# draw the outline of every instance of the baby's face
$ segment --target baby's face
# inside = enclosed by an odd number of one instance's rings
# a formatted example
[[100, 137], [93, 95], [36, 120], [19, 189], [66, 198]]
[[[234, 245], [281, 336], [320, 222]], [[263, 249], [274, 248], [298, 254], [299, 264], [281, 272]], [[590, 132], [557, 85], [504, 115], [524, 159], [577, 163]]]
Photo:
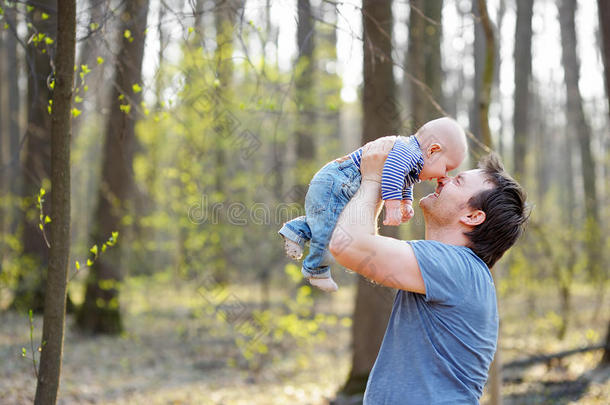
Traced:
[[420, 172], [419, 179], [423, 181], [447, 177], [449, 172], [457, 168], [461, 163], [464, 158], [463, 153], [459, 152], [445, 151], [440, 151], [430, 155], [424, 154], [424, 163], [422, 171]]

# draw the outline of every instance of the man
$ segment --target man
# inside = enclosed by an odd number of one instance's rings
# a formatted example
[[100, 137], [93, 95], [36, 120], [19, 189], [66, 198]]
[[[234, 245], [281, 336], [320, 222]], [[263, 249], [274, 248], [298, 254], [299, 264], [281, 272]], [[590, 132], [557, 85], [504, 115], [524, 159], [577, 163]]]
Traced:
[[398, 290], [382, 345], [367, 384], [364, 405], [442, 404], [477, 404], [487, 378], [488, 370], [496, 349], [498, 322], [495, 289], [490, 269], [503, 254], [520, 236], [527, 218], [525, 194], [519, 185], [505, 173], [495, 154], [480, 163], [479, 169], [463, 172], [456, 176], [439, 179], [436, 191], [420, 200], [425, 222], [425, 240], [406, 242], [376, 234], [376, 226], [380, 208], [381, 169], [392, 143], [392, 139], [382, 138], [365, 145], [361, 164], [362, 182], [360, 188], [342, 212], [328, 247], [337, 262], [375, 282]]

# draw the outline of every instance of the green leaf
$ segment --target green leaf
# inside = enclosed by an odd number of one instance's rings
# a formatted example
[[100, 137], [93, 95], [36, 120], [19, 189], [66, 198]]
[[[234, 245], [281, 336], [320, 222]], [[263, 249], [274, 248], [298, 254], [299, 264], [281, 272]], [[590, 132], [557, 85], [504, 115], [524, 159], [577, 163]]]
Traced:
[[134, 93], [138, 93], [142, 91], [142, 89], [140, 85], [136, 83], [132, 85], [132, 90], [133, 88]]
[[104, 63], [104, 58], [98, 56], [97, 59], [97, 64], [100, 65]]
[[90, 23], [89, 27], [91, 31], [97, 30], [99, 28], [99, 24], [94, 22]]
[[[39, 194], [40, 196], [44, 196], [46, 194], [46, 190], [43, 188], [41, 188]], [[51, 101], [53, 100], [50, 100], [50, 104], [52, 104]]]
[[190, 35], [193, 31], [194, 33], [194, 28], [192, 27], [188, 27], [188, 32]]
[[74, 100], [76, 104], [77, 103], [81, 103], [83, 100], [83, 98], [79, 96], [75, 96]]
[[119, 232], [117, 231], [113, 231], [111, 234], [112, 239], [116, 242], [118, 239]]
[[46, 44], [49, 45], [53, 44], [54, 42], [54, 40], [53, 39], [49, 37], [45, 37], [45, 39], [44, 39]]
[[39, 229], [42, 230], [43, 230], [43, 225], [41, 224], [39, 224]]
[[90, 252], [94, 254], [96, 257], [98, 254], [98, 247], [96, 243], [90, 250]]
[[46, 224], [51, 222], [51, 218], [47, 215], [46, 217], [45, 215], [44, 222]]
[[55, 81], [54, 80], [51, 80], [50, 84], [49, 82], [49, 88], [52, 90], [54, 90], [55, 85]]
[[91, 266], [93, 263], [94, 262], [90, 259], [87, 259], [87, 266]]
[[72, 108], [71, 112], [73, 117], [75, 117], [75, 118], [79, 116], [82, 112], [78, 109], [76, 108]]
[[22, 347], [22, 357], [26, 357], [26, 348], [24, 347]]
[[128, 30], [125, 30], [123, 34], [124, 38], [128, 39], [131, 38], [131, 31], [127, 29]]
[[81, 69], [82, 71], [85, 75], [91, 72], [91, 71], [87, 64], [83, 64], [82, 66], [81, 64]]
[[75, 264], [76, 270], [80, 270], [80, 265], [79, 261], [75, 261]]
[[124, 105], [120, 105], [120, 110], [125, 113], [128, 114], [130, 113], [131, 106], [128, 104]]
[[106, 251], [107, 247], [106, 243], [105, 242], [102, 246], [101, 251], [104, 252]]
[[45, 13], [44, 11], [41, 16], [42, 18], [42, 20], [46, 20], [49, 19], [49, 14]]
[[29, 5], [27, 5], [26, 8], [27, 12], [30, 12], [34, 10], [34, 7]]

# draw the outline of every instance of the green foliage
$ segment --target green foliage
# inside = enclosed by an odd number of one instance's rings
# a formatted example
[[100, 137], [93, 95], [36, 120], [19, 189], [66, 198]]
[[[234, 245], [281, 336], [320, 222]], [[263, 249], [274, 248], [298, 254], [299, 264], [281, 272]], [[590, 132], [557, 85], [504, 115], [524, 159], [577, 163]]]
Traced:
[[[91, 267], [99, 257], [102, 253], [106, 252], [107, 248], [110, 247], [115, 246], [118, 240], [119, 231], [113, 231], [107, 241], [102, 244], [100, 249], [96, 243], [89, 249], [89, 253], [92, 255], [86, 260], [86, 267]], [[80, 272], [81, 268], [81, 264], [79, 260], [75, 260], [75, 272], [68, 281], [71, 281], [73, 277]], [[114, 282], [114, 280], [106, 280], [106, 282]], [[100, 284], [100, 288], [105, 289], [102, 285]], [[101, 283], [104, 281], [99, 281]]]
[[48, 247], [50, 246], [47, 236], [46, 237], [45, 225], [51, 222], [50, 216], [43, 214], [43, 208], [44, 196], [46, 192], [44, 188], [41, 188], [37, 197], [37, 201], [36, 206], [39, 211], [39, 222], [38, 226]]
[[[304, 168], [285, 163], [281, 169], [276, 165], [284, 160], [289, 147], [288, 140], [293, 137], [297, 110], [290, 72], [282, 72], [266, 61], [251, 61], [235, 58], [225, 49], [213, 53], [186, 42], [182, 49], [182, 58], [174, 65], [163, 63], [158, 74], [159, 83], [172, 83], [170, 98], [159, 98], [154, 105], [133, 106], [123, 101], [122, 111], [127, 113], [138, 107], [145, 117], [137, 123], [136, 130], [142, 153], [135, 156], [134, 165], [135, 179], [147, 196], [146, 209], [139, 212], [136, 225], [142, 231], [132, 247], [137, 261], [132, 268], [160, 270], [169, 266], [177, 269], [178, 274], [191, 276], [204, 269], [212, 269], [213, 273], [227, 280], [248, 269], [245, 278], [257, 278], [281, 268], [283, 257], [277, 232], [283, 222], [302, 213], [302, 208], [292, 204], [291, 186], [295, 180], [306, 184], [314, 173], [326, 162], [340, 153], [335, 116], [324, 111], [326, 105], [332, 105], [336, 111], [340, 105], [339, 93], [340, 80], [335, 73], [319, 72], [322, 83], [314, 88], [321, 113], [310, 127], [317, 140], [316, 159]], [[142, 90], [139, 84], [134, 84], [134, 91]], [[156, 258], [151, 269], [150, 257]]]

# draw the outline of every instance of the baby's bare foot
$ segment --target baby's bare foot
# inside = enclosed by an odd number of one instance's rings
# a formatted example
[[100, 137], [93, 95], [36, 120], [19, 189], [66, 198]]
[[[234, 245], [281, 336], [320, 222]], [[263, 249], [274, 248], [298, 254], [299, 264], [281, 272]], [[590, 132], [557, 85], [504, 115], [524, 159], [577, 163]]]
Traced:
[[310, 278], [308, 279], [310, 283], [311, 284], [316, 287], [317, 287], [326, 292], [335, 292], [339, 289], [337, 285], [331, 277], [328, 278]]
[[287, 238], [283, 237], [283, 234], [282, 236], [284, 239], [284, 248], [287, 256], [295, 260], [299, 260], [302, 256], [303, 254], [303, 250], [299, 244]]

